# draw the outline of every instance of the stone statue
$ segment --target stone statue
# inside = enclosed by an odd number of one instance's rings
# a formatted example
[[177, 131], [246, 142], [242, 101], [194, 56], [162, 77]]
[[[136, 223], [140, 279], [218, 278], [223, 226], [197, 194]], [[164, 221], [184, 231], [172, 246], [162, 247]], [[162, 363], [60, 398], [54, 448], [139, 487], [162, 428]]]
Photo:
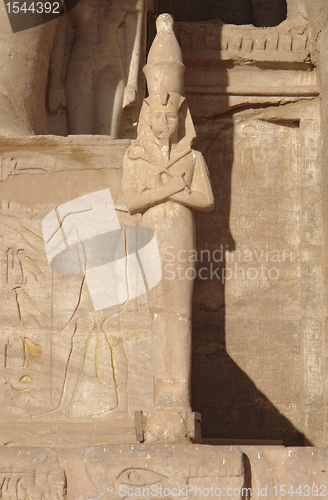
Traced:
[[[117, 139], [122, 109], [136, 100], [140, 55], [140, 50], [144, 4], [144, 0], [114, 0], [110, 2], [106, 0], [95, 0], [87, 2], [81, 0], [75, 7], [60, 19], [54, 43], [54, 47], [50, 63], [50, 72], [48, 106], [50, 114], [56, 114], [61, 107], [67, 108], [69, 134], [85, 134], [108, 135]], [[124, 63], [118, 40], [118, 30], [128, 14], [133, 12], [137, 12], [137, 24], [128, 77], [125, 76]], [[66, 76], [63, 75], [64, 58], [66, 49], [68, 18], [76, 28], [76, 37], [70, 55]]]
[[[0, 105], [1, 113], [0, 136], [28, 136], [42, 134], [48, 134], [48, 128], [46, 116], [46, 86], [50, 56], [56, 29], [57, 20], [17, 32], [12, 32], [5, 6], [3, 7], [0, 14], [0, 31], [1, 35], [0, 46], [0, 63], [2, 69], [0, 87]], [[42, 55], [40, 58], [40, 47], [42, 47]], [[13, 57], [13, 53], [17, 53], [17, 57]]]
[[[190, 411], [191, 324], [193, 282], [196, 273], [195, 264], [188, 257], [195, 248], [195, 230], [193, 210], [212, 211], [214, 204], [207, 166], [201, 153], [191, 149], [191, 141], [196, 136], [190, 113], [183, 94], [183, 79], [184, 67], [180, 48], [173, 32], [173, 21], [170, 15], [164, 14], [157, 18], [157, 35], [150, 50], [145, 71], [150, 96], [143, 102], [138, 129], [138, 138], [127, 151], [123, 163], [122, 188], [130, 214], [142, 213], [141, 225], [151, 228], [155, 233], [160, 251], [163, 275], [160, 283], [148, 293], [152, 322], [152, 353], [154, 377], [154, 404], [156, 408]], [[166, 274], [166, 266], [170, 262], [170, 272]], [[181, 250], [186, 258], [180, 259]]]

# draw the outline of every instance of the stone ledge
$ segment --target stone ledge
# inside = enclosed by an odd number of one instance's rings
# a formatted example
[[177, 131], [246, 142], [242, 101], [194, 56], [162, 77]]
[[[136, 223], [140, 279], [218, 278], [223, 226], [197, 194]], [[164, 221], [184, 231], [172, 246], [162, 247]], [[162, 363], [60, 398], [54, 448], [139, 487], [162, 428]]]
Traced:
[[[17, 500], [24, 498], [23, 491], [33, 500], [54, 500], [85, 500], [95, 498], [118, 500], [122, 498], [184, 498], [230, 497], [235, 499], [248, 498], [290, 498], [293, 490], [293, 497], [297, 488], [302, 492], [299, 497], [308, 496], [306, 491], [310, 488], [311, 496], [327, 496], [328, 462], [328, 450], [321, 448], [285, 448], [281, 446], [228, 446], [139, 444], [133, 445], [96, 446], [71, 450], [40, 448], [0, 447], [0, 488], [2, 497]], [[314, 494], [318, 486], [318, 495]]]

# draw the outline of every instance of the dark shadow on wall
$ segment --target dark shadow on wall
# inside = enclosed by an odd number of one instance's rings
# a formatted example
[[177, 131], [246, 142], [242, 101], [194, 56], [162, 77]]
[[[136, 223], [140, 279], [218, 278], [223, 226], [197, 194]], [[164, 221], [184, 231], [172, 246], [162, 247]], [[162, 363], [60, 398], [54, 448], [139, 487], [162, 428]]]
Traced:
[[[200, 280], [198, 271], [195, 282], [193, 306], [193, 348], [192, 371], [192, 409], [202, 414], [202, 432], [203, 438], [228, 440], [281, 441], [288, 446], [304, 446], [304, 436], [277, 409], [256, 386], [243, 370], [235, 363], [226, 351], [225, 310], [225, 284], [215, 276], [208, 280]], [[232, 118], [227, 126], [227, 120], [213, 119], [208, 116], [202, 116], [203, 110], [216, 109], [229, 110], [228, 95], [218, 95], [208, 96], [205, 88], [203, 92], [194, 93], [189, 89], [193, 73], [188, 70], [194, 63], [184, 56], [186, 71], [185, 84], [187, 98], [196, 127], [197, 137], [193, 147], [203, 153], [209, 169], [215, 201], [215, 210], [210, 213], [195, 212], [198, 256], [204, 248], [212, 255], [215, 250], [222, 251], [222, 261], [216, 263], [211, 259], [214, 269], [219, 268], [218, 275], [222, 277], [222, 271], [225, 267], [225, 250], [235, 251], [235, 242], [231, 234], [229, 225], [231, 198], [231, 176], [234, 157], [233, 142], [234, 131]], [[222, 63], [221, 67], [220, 86], [228, 86], [227, 71]], [[162, 10], [171, 13], [171, 0], [160, 0]], [[210, 271], [208, 262], [198, 262], [198, 268], [207, 267], [207, 276]], [[201, 71], [207, 72], [205, 61]], [[176, 5], [187, 4], [174, 0]], [[216, 24], [220, 36], [220, 24]], [[195, 17], [199, 16], [196, 10]], [[193, 71], [198, 71], [194, 66]]]
[[[226, 344], [225, 285], [221, 277], [226, 265], [224, 250], [235, 250], [235, 243], [230, 232], [229, 223], [231, 196], [231, 178], [233, 159], [233, 125], [218, 132], [217, 125], [221, 120], [214, 120], [207, 127], [203, 124], [196, 125], [198, 135], [194, 147], [202, 152], [208, 165], [216, 204], [214, 212], [208, 213], [195, 212], [197, 237], [197, 248], [199, 258], [203, 249], [209, 249], [211, 257], [209, 264], [206, 253], [202, 262], [198, 262], [198, 272], [194, 290], [193, 317], [192, 401], [192, 409], [202, 414], [202, 437], [227, 440], [280, 441], [287, 446], [304, 446], [304, 436], [285, 418], [227, 353]], [[202, 281], [199, 277], [199, 271], [202, 266], [208, 269], [202, 276], [210, 276], [212, 270], [212, 279]], [[215, 255], [216, 261], [222, 258], [222, 262], [214, 262], [213, 252], [217, 250], [221, 251]], [[217, 274], [213, 272], [218, 269]]]
[[176, 21], [197, 22], [218, 19], [227, 24], [234, 24], [238, 25], [249, 24], [260, 27], [269, 27], [276, 26], [286, 19], [287, 15], [287, 7], [286, 0], [189, 0], [157, 0], [156, 15], [167, 12], [174, 16]]

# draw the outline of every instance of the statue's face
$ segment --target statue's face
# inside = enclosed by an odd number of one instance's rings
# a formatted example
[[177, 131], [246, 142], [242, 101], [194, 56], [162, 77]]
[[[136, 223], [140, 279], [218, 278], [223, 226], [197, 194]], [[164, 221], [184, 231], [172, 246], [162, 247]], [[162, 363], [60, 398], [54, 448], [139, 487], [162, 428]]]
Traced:
[[172, 109], [168, 110], [164, 108], [163, 110], [157, 110], [151, 113], [151, 127], [155, 137], [161, 140], [167, 140], [171, 139], [174, 135], [178, 128], [179, 122], [178, 112], [176, 112]]

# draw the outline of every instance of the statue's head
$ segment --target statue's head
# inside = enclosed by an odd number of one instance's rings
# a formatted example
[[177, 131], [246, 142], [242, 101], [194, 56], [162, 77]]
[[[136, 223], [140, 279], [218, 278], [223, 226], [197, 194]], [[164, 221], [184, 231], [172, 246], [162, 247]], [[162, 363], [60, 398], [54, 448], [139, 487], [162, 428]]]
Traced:
[[188, 107], [185, 102], [183, 80], [183, 76], [185, 68], [180, 47], [173, 31], [173, 18], [168, 14], [161, 14], [156, 21], [157, 33], [148, 55], [147, 64], [143, 70], [146, 76], [149, 95], [145, 100], [140, 116], [138, 131], [139, 140], [150, 140], [155, 139], [166, 142], [179, 143], [184, 139], [182, 146], [189, 147], [192, 140], [195, 136], [195, 132]]
[[184, 98], [182, 95], [183, 91], [183, 74], [185, 68], [182, 61], [182, 53], [173, 31], [173, 18], [168, 14], [163, 14], [156, 20], [157, 35], [151, 47], [148, 57], [147, 64], [144, 69], [147, 81], [149, 96], [145, 101], [149, 105], [150, 117], [150, 126], [155, 137], [160, 140], [173, 140], [177, 134], [179, 123], [179, 110]]
[[166, 91], [159, 94], [151, 94], [146, 101], [149, 106], [150, 116], [150, 126], [155, 137], [156, 138], [162, 141], [170, 140], [172, 142], [177, 142], [178, 138], [179, 118], [179, 111], [184, 99], [180, 94], [173, 92], [166, 92]]

